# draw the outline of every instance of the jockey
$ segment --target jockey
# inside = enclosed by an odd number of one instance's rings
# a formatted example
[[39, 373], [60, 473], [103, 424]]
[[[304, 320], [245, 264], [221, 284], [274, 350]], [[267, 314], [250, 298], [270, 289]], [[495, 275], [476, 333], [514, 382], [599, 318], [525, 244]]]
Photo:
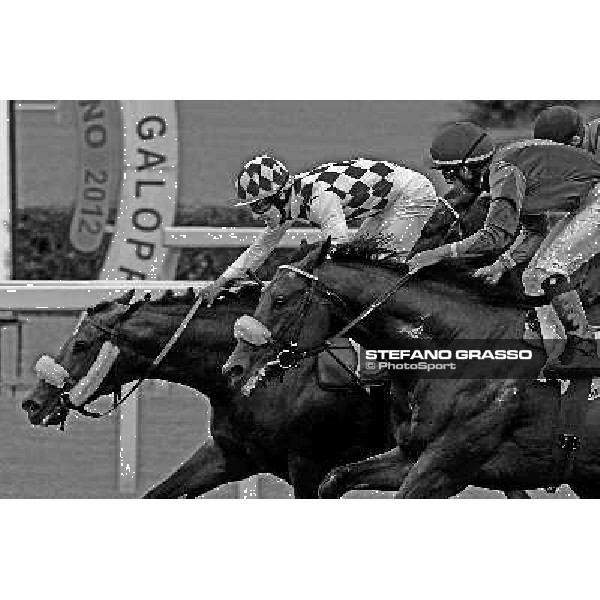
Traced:
[[[496, 150], [490, 137], [484, 130], [470, 123], [455, 123], [442, 130], [432, 142], [431, 155], [435, 166], [443, 171], [452, 170], [464, 180], [489, 185], [492, 199], [483, 229], [461, 241], [417, 254], [408, 261], [411, 271], [448, 259], [472, 256], [500, 257], [492, 265], [477, 270], [474, 275], [496, 284], [504, 272], [533, 258], [523, 275], [524, 290], [529, 296], [546, 294], [551, 303], [537, 310], [544, 340], [557, 336], [551, 322], [557, 315], [567, 334], [567, 345], [559, 357], [550, 357], [544, 373], [549, 377], [568, 379], [591, 376], [600, 373], [600, 360], [596, 354], [596, 345], [577, 292], [570, 285], [568, 277], [599, 251], [600, 199], [600, 164], [588, 153], [579, 149], [545, 140], [529, 140], [513, 143]], [[542, 217], [549, 212], [566, 212], [570, 213], [540, 245], [541, 234], [529, 226], [527, 219]]]
[[391, 250], [406, 254], [418, 239], [422, 228], [436, 206], [438, 198], [433, 184], [422, 174], [390, 162], [360, 158], [318, 166], [307, 172], [293, 176], [281, 162], [272, 157], [264, 155], [251, 159], [239, 173], [236, 183], [238, 200], [235, 206], [247, 206], [266, 223], [266, 229], [258, 238], [215, 282], [203, 289], [202, 294], [210, 305], [230, 280], [246, 277], [246, 270], [255, 270], [263, 264], [293, 223], [304, 222], [320, 227], [325, 237], [331, 236], [334, 244], [350, 240], [346, 219], [362, 219], [357, 235], [365, 237], [381, 234]]
[[593, 120], [584, 125], [583, 116], [576, 110], [569, 106], [552, 106], [540, 112], [534, 122], [534, 138], [549, 140], [584, 149], [600, 159], [600, 119]]

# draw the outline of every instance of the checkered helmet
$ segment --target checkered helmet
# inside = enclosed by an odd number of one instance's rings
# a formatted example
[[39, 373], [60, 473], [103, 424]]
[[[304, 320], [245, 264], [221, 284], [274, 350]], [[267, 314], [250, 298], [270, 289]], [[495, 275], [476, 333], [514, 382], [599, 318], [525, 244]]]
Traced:
[[237, 178], [236, 185], [238, 200], [234, 206], [240, 206], [252, 204], [263, 199], [279, 193], [286, 187], [290, 179], [290, 174], [287, 168], [278, 160], [268, 155], [263, 155], [255, 157], [244, 165]]

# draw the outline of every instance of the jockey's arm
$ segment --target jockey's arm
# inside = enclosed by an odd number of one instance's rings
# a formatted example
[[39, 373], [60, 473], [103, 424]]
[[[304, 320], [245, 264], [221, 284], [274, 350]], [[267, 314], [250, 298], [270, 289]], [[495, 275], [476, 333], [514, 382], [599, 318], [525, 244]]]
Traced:
[[225, 271], [220, 279], [227, 281], [246, 277], [246, 271], [250, 270], [254, 271], [264, 264], [264, 263], [281, 240], [293, 221], [286, 221], [286, 222], [274, 228], [267, 227], [259, 236]]
[[345, 215], [339, 198], [334, 192], [328, 191], [320, 193], [311, 200], [310, 209], [311, 220], [319, 224], [323, 233], [324, 238], [331, 236], [332, 242], [336, 244], [342, 243], [348, 241], [350, 237]]
[[447, 237], [452, 227], [457, 223], [459, 211], [466, 212], [470, 204], [476, 200], [477, 196], [473, 193], [453, 188], [441, 198], [431, 215], [425, 224], [417, 241], [412, 249], [407, 255], [409, 258], [422, 251], [441, 246], [443, 242]]
[[529, 262], [533, 257], [547, 234], [547, 220], [545, 215], [535, 215], [523, 220], [523, 224], [515, 241], [511, 246], [502, 256], [506, 268], [513, 268], [518, 265]]
[[490, 171], [490, 189], [492, 198], [486, 219], [483, 227], [472, 235], [459, 242], [448, 245], [444, 250], [444, 254], [448, 257], [476, 257], [488, 255], [497, 256], [508, 247], [514, 239], [520, 224], [521, 209], [525, 190], [525, 178], [520, 170], [512, 164], [501, 162], [493, 165]]

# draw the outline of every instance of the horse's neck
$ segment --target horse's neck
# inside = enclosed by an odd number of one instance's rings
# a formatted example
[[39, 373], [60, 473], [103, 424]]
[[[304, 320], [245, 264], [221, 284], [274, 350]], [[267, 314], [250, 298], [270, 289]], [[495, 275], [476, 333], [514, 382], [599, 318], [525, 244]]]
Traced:
[[[211, 318], [205, 318], [200, 314], [191, 321], [153, 372], [152, 377], [192, 387], [208, 395], [217, 390], [221, 393], [227, 382], [221, 374], [221, 368], [234, 346], [232, 331], [234, 321], [243, 311], [242, 307], [234, 306], [217, 308], [211, 314]], [[170, 312], [168, 308], [151, 307], [141, 311], [124, 325], [120, 333], [127, 347], [132, 351], [153, 361], [159, 355], [170, 341], [188, 311]], [[141, 363], [134, 366], [134, 377], [143, 376], [145, 369]]]
[[[473, 339], [508, 338], [515, 339], [520, 338], [520, 323], [523, 311], [518, 311], [512, 307], [501, 307], [488, 305], [476, 294], [458, 286], [436, 281], [419, 280], [407, 282], [376, 311], [375, 315], [382, 313], [390, 318], [406, 322], [417, 321], [425, 317], [429, 319], [429, 330], [433, 329], [437, 335], [444, 338], [467, 337]], [[331, 264], [328, 273], [333, 288], [339, 290], [344, 297], [354, 299], [358, 309], [365, 309], [393, 287], [399, 280], [400, 276], [391, 271], [382, 268], [351, 264], [346, 266]], [[385, 321], [379, 320], [380, 325]]]
[[410, 282], [396, 297], [401, 310], [412, 309], [421, 316], [429, 317], [442, 335], [445, 333], [451, 337], [468, 337], [474, 339], [484, 339], [502, 337], [509, 335], [508, 330], [512, 330], [511, 325], [517, 315], [515, 309], [507, 307], [501, 308], [489, 306], [478, 296], [458, 287], [439, 282], [422, 280], [417, 282]]

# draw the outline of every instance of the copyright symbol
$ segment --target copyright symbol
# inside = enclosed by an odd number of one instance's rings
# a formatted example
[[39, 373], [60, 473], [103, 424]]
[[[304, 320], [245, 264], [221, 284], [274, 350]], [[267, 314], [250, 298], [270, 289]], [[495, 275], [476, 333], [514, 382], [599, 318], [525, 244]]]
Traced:
[[376, 364], [372, 362], [367, 362], [366, 364], [366, 368], [369, 369], [374, 369], [376, 368]]

